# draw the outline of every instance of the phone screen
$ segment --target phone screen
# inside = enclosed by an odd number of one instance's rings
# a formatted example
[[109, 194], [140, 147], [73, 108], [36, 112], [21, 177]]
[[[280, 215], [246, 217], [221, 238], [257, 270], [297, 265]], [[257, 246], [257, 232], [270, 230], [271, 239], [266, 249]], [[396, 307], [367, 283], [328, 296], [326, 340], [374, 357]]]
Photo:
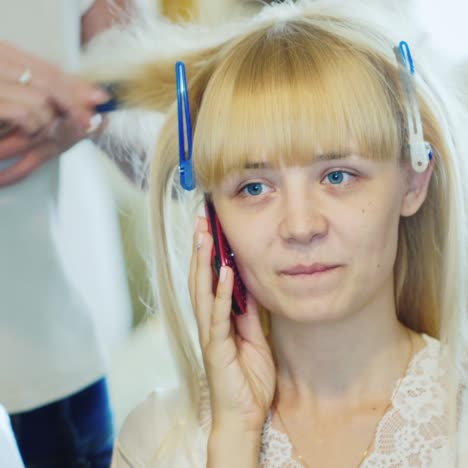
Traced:
[[205, 200], [205, 208], [209, 231], [213, 238], [213, 247], [211, 257], [211, 262], [213, 274], [213, 292], [215, 292], [218, 282], [221, 266], [228, 266], [233, 270], [234, 276], [234, 281], [232, 299], [232, 310], [237, 316], [246, 312], [246, 289], [240, 277], [231, 249], [223, 232], [217, 215], [213, 205], [210, 201]]

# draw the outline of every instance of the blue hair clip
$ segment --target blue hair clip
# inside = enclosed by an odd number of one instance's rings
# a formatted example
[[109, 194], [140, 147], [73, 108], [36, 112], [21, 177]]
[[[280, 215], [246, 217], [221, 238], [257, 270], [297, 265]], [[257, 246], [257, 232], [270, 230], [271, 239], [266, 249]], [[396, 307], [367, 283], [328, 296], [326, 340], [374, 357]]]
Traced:
[[408, 130], [408, 141], [410, 152], [412, 167], [417, 172], [424, 172], [427, 168], [432, 157], [432, 149], [429, 143], [424, 140], [422, 124], [420, 113], [413, 82], [415, 73], [415, 68], [409, 46], [407, 42], [401, 41], [398, 47], [395, 47], [395, 51], [396, 57], [401, 69], [401, 76], [405, 98], [405, 107]]
[[414, 63], [412, 57], [408, 43], [405, 41], [400, 41], [399, 46], [400, 54], [404, 63], [411, 75], [414, 75], [415, 71]]
[[194, 189], [196, 184], [193, 170], [192, 157], [192, 127], [186, 77], [185, 66], [183, 62], [176, 62], [176, 85], [177, 93], [178, 115], [179, 151], [179, 167], [180, 181], [183, 188], [189, 191]]

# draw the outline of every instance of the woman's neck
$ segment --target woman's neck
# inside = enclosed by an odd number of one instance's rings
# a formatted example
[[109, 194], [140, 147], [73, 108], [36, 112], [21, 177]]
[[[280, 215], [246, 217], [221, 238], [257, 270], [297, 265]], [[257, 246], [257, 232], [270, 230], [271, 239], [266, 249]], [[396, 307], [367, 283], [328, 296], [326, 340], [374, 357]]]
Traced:
[[278, 389], [281, 399], [299, 405], [301, 401], [306, 401], [315, 406], [342, 404], [348, 406], [366, 399], [387, 395], [397, 379], [405, 372], [411, 347], [419, 346], [413, 344], [417, 337], [411, 338], [411, 334], [398, 320], [392, 303], [383, 304], [378, 302], [337, 321], [305, 324], [278, 317], [272, 317], [271, 330], [271, 340], [278, 369]]

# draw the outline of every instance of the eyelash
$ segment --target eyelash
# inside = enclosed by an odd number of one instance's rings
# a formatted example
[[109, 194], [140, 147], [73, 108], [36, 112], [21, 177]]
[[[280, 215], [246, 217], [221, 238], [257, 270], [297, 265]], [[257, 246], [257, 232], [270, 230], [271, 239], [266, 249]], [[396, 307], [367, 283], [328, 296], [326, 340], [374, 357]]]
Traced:
[[345, 170], [333, 170], [325, 175], [322, 180], [323, 180], [334, 174], [343, 174], [348, 176], [352, 179], [338, 184], [329, 183], [331, 184], [324, 184], [327, 185], [338, 185], [338, 186], [342, 185], [346, 185], [352, 182], [356, 179], [357, 175]]
[[[329, 172], [322, 178], [322, 181], [328, 177], [334, 174], [343, 174], [350, 177], [352, 179], [338, 184], [328, 183], [324, 185], [331, 185], [344, 186], [354, 181], [357, 177], [357, 175], [345, 170], [334, 170]], [[246, 197], [257, 197], [264, 194], [263, 192], [257, 195], [248, 194], [246, 191], [251, 186], [255, 185], [268, 186], [264, 183], [259, 181], [252, 181], [254, 182], [249, 182], [241, 186], [238, 190], [238, 194], [242, 195]]]
[[[245, 184], [241, 186], [238, 192], [241, 196], [242, 195], [246, 197], [255, 197], [259, 195], [254, 195], [246, 193], [247, 188], [251, 186], [256, 185], [266, 186], [267, 184], [261, 182], [255, 181], [254, 182], [250, 182]], [[260, 195], [264, 194], [263, 193], [259, 194]]]

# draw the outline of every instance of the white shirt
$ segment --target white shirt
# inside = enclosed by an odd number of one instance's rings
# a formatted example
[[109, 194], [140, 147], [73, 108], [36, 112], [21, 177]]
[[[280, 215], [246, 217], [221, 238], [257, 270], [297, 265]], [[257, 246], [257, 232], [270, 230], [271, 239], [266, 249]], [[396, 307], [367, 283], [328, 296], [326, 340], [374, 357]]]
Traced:
[[24, 465], [22, 461], [10, 423], [9, 418], [4, 408], [0, 404], [0, 466], [3, 468], [24, 468]]
[[[131, 309], [122, 255], [118, 222], [114, 202], [95, 148], [90, 142], [82, 142], [60, 157], [52, 160], [21, 182], [0, 190], [0, 402], [11, 412], [26, 411], [79, 391], [104, 375], [106, 354], [129, 330], [131, 318]], [[5, 1], [1, 4], [0, 27], [0, 40], [6, 39], [69, 70], [77, 70], [80, 59], [80, 12], [92, 6], [89, 0], [81, 5], [78, 0], [23, 0]]]

